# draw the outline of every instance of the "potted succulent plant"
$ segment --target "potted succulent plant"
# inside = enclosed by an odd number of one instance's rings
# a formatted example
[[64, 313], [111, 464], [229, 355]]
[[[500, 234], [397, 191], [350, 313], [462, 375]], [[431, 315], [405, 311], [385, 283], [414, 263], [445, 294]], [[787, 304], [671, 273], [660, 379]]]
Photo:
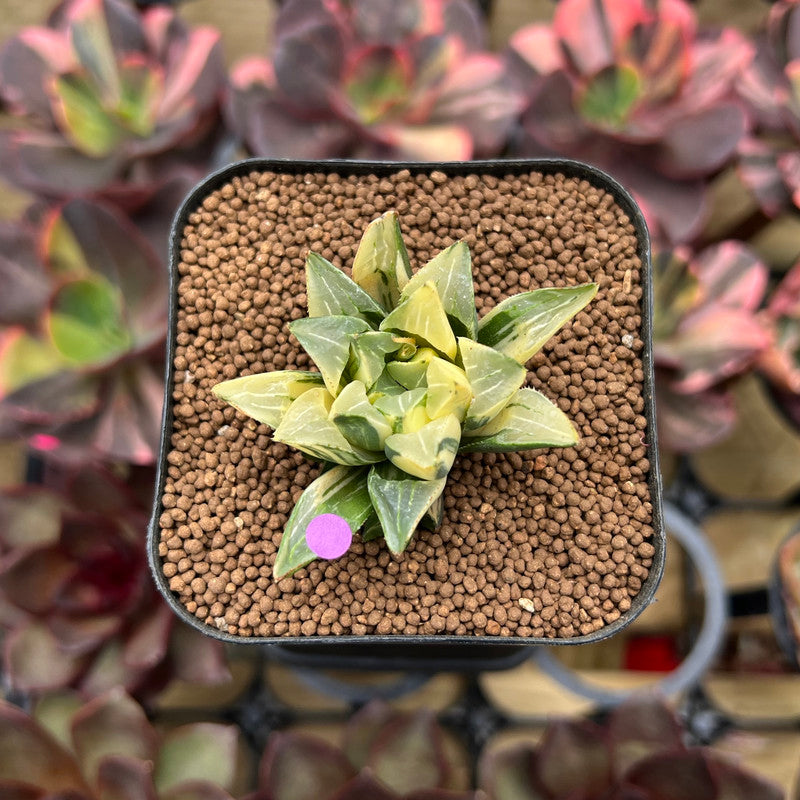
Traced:
[[574, 162], [482, 162], [435, 164], [253, 161], [233, 165], [204, 181], [186, 200], [173, 225], [171, 322], [163, 440], [149, 552], [156, 581], [177, 613], [210, 634], [233, 641], [299, 643], [396, 641], [482, 643], [582, 642], [611, 634], [631, 620], [652, 598], [664, 560], [652, 397], [648, 241], [642, 217], [630, 197], [606, 175]]

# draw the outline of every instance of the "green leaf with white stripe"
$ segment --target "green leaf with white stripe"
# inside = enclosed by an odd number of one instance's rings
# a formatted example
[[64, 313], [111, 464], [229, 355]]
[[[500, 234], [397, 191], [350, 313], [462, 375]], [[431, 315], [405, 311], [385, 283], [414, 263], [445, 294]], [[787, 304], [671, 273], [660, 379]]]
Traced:
[[426, 412], [431, 419], [442, 417], [452, 414], [461, 422], [464, 418], [473, 396], [472, 389], [465, 373], [461, 368], [443, 359], [437, 357], [430, 360], [426, 374], [427, 389]]
[[510, 297], [499, 304], [479, 321], [478, 332], [478, 341], [499, 351], [523, 365], [572, 317], [588, 304], [597, 293], [597, 284], [591, 283], [573, 287], [539, 289]]
[[452, 414], [429, 422], [412, 433], [396, 433], [386, 439], [384, 450], [387, 458], [396, 466], [408, 474], [426, 481], [442, 479], [446, 477], [451, 468], [460, 443], [461, 427], [459, 420]]
[[530, 388], [523, 388], [518, 390], [508, 405], [486, 426], [464, 434], [460, 452], [510, 452], [547, 447], [563, 447], [576, 445], [579, 437], [568, 417], [554, 404], [538, 391]]
[[369, 389], [379, 378], [386, 366], [386, 356], [399, 350], [403, 343], [399, 341], [390, 333], [382, 331], [368, 331], [361, 334], [356, 334], [352, 339], [350, 345], [350, 356], [346, 369], [346, 374], [353, 380], [361, 381]]
[[420, 419], [420, 411], [422, 421], [417, 428], [429, 421], [425, 411], [426, 396], [427, 392], [425, 388], [415, 389], [395, 394], [388, 394], [375, 400], [374, 407], [383, 414], [390, 423], [395, 432], [409, 431], [416, 420]]
[[289, 328], [319, 369], [329, 392], [335, 397], [340, 391], [343, 375], [350, 357], [350, 347], [355, 335], [368, 331], [369, 327], [364, 320], [345, 316], [327, 316], [329, 317], [302, 318], [290, 323]]
[[369, 494], [378, 517], [389, 549], [394, 553], [398, 554], [404, 551], [427, 510], [441, 494], [447, 481], [444, 477], [434, 480], [417, 480], [394, 470], [388, 469], [386, 464], [370, 469], [367, 481]]
[[458, 335], [476, 339], [478, 326], [473, 283], [470, 251], [465, 241], [459, 241], [439, 253], [413, 276], [403, 290], [400, 299], [406, 299], [428, 281], [434, 284], [454, 332]]
[[406, 389], [414, 389], [426, 386], [426, 374], [430, 360], [437, 357], [435, 351], [430, 348], [420, 348], [409, 361], [394, 361], [387, 364], [387, 370], [392, 377]]
[[310, 252], [306, 261], [306, 275], [308, 312], [310, 317], [341, 316], [357, 317], [366, 321], [376, 327], [385, 316], [383, 309], [362, 289], [342, 271], [318, 254]]
[[402, 290], [411, 277], [411, 272], [408, 254], [402, 238], [396, 211], [389, 211], [369, 224], [362, 237], [353, 264], [352, 273], [354, 282], [358, 285], [384, 309], [388, 311], [396, 306]]
[[457, 347], [456, 341], [441, 300], [433, 283], [428, 282], [421, 285], [384, 319], [380, 326], [380, 330], [392, 330], [407, 334], [415, 338], [419, 343], [433, 348], [451, 359], [455, 358]]
[[273, 434], [273, 439], [291, 446], [312, 457], [323, 461], [352, 466], [374, 463], [384, 458], [383, 454], [371, 452], [354, 446], [345, 438], [338, 428], [328, 417], [334, 399], [325, 388], [316, 388], [306, 392], [293, 402]]
[[463, 423], [464, 431], [470, 431], [488, 424], [511, 400], [526, 378], [526, 369], [513, 359], [487, 346], [461, 336], [458, 340], [460, 359], [474, 396]]
[[368, 470], [364, 467], [355, 469], [342, 466], [336, 466], [323, 473], [306, 488], [293, 508], [283, 533], [273, 570], [273, 579], [278, 580], [315, 560], [317, 556], [311, 551], [306, 542], [306, 530], [312, 519], [321, 514], [332, 513], [342, 517], [347, 521], [353, 531], [357, 531], [373, 512], [367, 485]]
[[324, 386], [322, 375], [316, 372], [296, 371], [275, 371], [240, 377], [219, 383], [212, 387], [212, 393], [252, 418], [271, 427], [276, 428], [293, 401], [310, 389]]
[[393, 433], [392, 426], [385, 416], [369, 402], [364, 384], [359, 381], [354, 381], [345, 386], [332, 404], [329, 417], [349, 442], [356, 447], [371, 451], [382, 452], [386, 438]]

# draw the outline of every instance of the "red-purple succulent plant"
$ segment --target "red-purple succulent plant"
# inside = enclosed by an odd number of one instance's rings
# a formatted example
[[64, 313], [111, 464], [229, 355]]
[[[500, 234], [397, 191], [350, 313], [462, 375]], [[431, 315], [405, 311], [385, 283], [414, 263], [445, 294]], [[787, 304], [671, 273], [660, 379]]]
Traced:
[[3, 286], [0, 302], [0, 436], [24, 436], [51, 447], [58, 445], [65, 456], [93, 454], [138, 464], [152, 463], [158, 444], [163, 391], [162, 367], [167, 308], [167, 271], [145, 238], [128, 220], [110, 208], [77, 198], [44, 215], [36, 227], [23, 224], [0, 229], [0, 240], [7, 245], [0, 256], [0, 276]]
[[792, 204], [800, 208], [800, 0], [780, 0], [770, 9], [766, 33], [759, 39], [756, 57], [737, 83], [740, 94], [747, 101], [755, 123], [753, 133], [740, 143], [740, 174], [754, 194], [765, 213], [772, 216]]
[[620, 706], [602, 725], [583, 720], [553, 721], [537, 746], [522, 745], [490, 754], [481, 763], [481, 786], [492, 800], [666, 800], [730, 800], [737, 798], [752, 800], [781, 800], [785, 795], [780, 787], [737, 766], [711, 750], [685, 746], [679, 721], [664, 704], [654, 699], [639, 699]]
[[220, 644], [180, 624], [153, 586], [147, 567], [144, 541], [154, 476], [151, 469], [130, 470], [124, 482], [101, 469], [66, 470], [52, 467], [46, 472], [47, 486], [21, 485], [0, 491], [0, 625], [5, 629], [4, 664], [10, 685], [22, 690], [40, 692], [69, 686], [93, 696], [119, 684], [138, 696], [148, 696], [176, 677], [203, 683], [217, 683], [229, 677]]
[[759, 356], [767, 350], [771, 340], [769, 329], [757, 313], [767, 285], [768, 274], [766, 268], [752, 251], [739, 242], [726, 241], [708, 248], [692, 256], [684, 249], [656, 255], [653, 260], [654, 299], [653, 329], [659, 441], [665, 449], [680, 452], [701, 449], [724, 437], [736, 421], [735, 405], [728, 384], [732, 378], [754, 367]]
[[771, 333], [771, 344], [761, 355], [758, 366], [771, 385], [774, 397], [787, 416], [796, 426], [800, 427], [800, 261], [786, 275], [774, 290], [765, 308], [761, 313], [761, 320]]
[[522, 103], [522, 97], [508, 82], [502, 59], [482, 50], [483, 33], [480, 14], [469, 0], [286, 0], [276, 21], [273, 59], [247, 58], [234, 69], [228, 112], [229, 124], [252, 154], [269, 157], [322, 158], [338, 156], [396, 158], [427, 160], [456, 160], [499, 153]]
[[708, 177], [718, 171], [733, 155], [747, 127], [746, 113], [733, 91], [734, 81], [752, 57], [752, 46], [740, 33], [728, 28], [715, 33], [698, 31], [694, 12], [684, 0], [560, 0], [551, 26], [535, 25], [521, 29], [511, 39], [511, 60], [528, 93], [529, 105], [524, 114], [518, 152], [527, 155], [559, 155], [579, 158], [603, 167], [635, 193], [655, 235], [671, 243], [689, 241], [703, 223]]
[[208, 27], [189, 29], [163, 5], [140, 12], [124, 0], [65, 0], [57, 6], [44, 27], [26, 27], [6, 44], [0, 56], [0, 95], [14, 115], [24, 118], [25, 124], [4, 132], [0, 139], [0, 173], [9, 181], [48, 198], [101, 193], [129, 206], [140, 203], [160, 184], [177, 156], [183, 165], [205, 154], [204, 138], [217, 121], [224, 78], [218, 32]]
[[406, 713], [394, 711], [383, 703], [373, 702], [354, 715], [347, 724], [342, 749], [311, 736], [293, 733], [278, 733], [271, 736], [260, 765], [258, 790], [246, 800], [478, 800], [479, 795], [473, 792], [454, 790], [455, 777], [446, 755], [442, 731], [431, 712]]
[[162, 733], [149, 722], [144, 711], [131, 697], [117, 688], [83, 705], [75, 695], [54, 694], [39, 702], [31, 716], [0, 700], [0, 795], [6, 800], [40, 800], [60, 798], [72, 800], [233, 800], [230, 791], [235, 776], [238, 736], [235, 727], [205, 722], [184, 725]]

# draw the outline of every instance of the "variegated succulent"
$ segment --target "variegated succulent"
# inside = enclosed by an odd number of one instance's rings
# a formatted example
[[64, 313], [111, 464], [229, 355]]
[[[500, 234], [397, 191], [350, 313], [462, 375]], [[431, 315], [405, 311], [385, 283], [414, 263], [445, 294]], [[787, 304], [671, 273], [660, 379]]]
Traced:
[[[288, 519], [273, 571], [278, 578], [311, 562], [317, 554], [327, 558], [344, 553], [353, 533], [363, 527], [363, 540], [384, 537], [391, 552], [403, 552], [418, 525], [436, 529], [443, 515], [442, 493], [449, 472], [459, 452], [504, 452], [575, 444], [579, 436], [564, 413], [538, 390], [525, 387], [525, 364], [559, 328], [595, 296], [596, 284], [538, 289], [507, 298], [478, 320], [475, 305], [470, 254], [466, 242], [453, 243], [412, 276], [396, 213], [390, 211], [368, 225], [354, 260], [352, 278], [316, 253], [310, 253], [305, 264], [309, 316], [290, 323], [291, 331], [320, 371], [275, 371], [241, 377], [218, 384], [213, 393], [245, 413], [274, 428], [273, 438], [331, 466], [306, 489]], [[344, 529], [342, 548], [328, 541]], [[310, 542], [311, 531], [321, 534], [322, 546]]]

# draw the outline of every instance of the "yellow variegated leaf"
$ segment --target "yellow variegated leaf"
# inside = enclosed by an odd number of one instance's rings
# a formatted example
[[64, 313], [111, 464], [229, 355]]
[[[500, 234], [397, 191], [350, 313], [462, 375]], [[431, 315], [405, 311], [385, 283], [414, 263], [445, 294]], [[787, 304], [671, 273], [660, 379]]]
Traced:
[[386, 457], [397, 467], [410, 475], [427, 481], [445, 478], [449, 472], [458, 450], [461, 433], [461, 424], [454, 414], [431, 421], [413, 433], [397, 433], [387, 438], [385, 444]]
[[430, 418], [434, 419], [452, 414], [461, 422], [463, 420], [473, 395], [470, 384], [464, 371], [455, 365], [436, 356], [429, 363], [426, 374], [427, 390], [426, 412]]

